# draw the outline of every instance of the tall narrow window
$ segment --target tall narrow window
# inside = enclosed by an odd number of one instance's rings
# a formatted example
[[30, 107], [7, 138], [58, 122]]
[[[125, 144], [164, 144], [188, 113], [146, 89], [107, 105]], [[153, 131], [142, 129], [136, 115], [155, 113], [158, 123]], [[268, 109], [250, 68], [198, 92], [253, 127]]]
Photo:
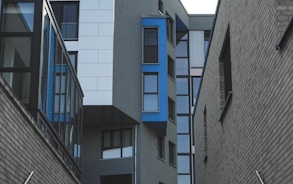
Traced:
[[158, 63], [158, 28], [144, 28], [144, 45], [143, 62], [146, 63]]
[[52, 9], [53, 7], [54, 13], [56, 18], [64, 40], [77, 40], [78, 36], [78, 28], [79, 8], [79, 2], [77, 1], [64, 2], [60, 1], [51, 1]]
[[161, 14], [163, 14], [163, 0], [158, 0], [158, 9]]
[[159, 98], [158, 91], [159, 93], [158, 84], [158, 73], [144, 73], [143, 78], [143, 90], [144, 94], [143, 95], [143, 110], [146, 111], [158, 111], [159, 109]]
[[169, 55], [168, 58], [168, 75], [173, 78], [175, 77], [175, 70], [174, 61]]
[[225, 38], [223, 46], [221, 51], [220, 60], [220, 87], [222, 95], [225, 98], [222, 98], [222, 105], [226, 103], [229, 99], [228, 99], [232, 93], [232, 84], [231, 65], [231, 61], [230, 46], [230, 42], [229, 27], [228, 29]]
[[173, 33], [174, 25], [174, 21], [170, 15], [166, 12], [167, 20], [167, 37], [170, 42], [173, 43]]
[[206, 111], [206, 107], [204, 110], [204, 152], [205, 154], [204, 161], [206, 165], [208, 158], [208, 153], [207, 155], [208, 149], [208, 145], [206, 144], [208, 144], [207, 129], [207, 120]]
[[168, 98], [168, 110], [169, 118], [174, 121], [175, 121], [175, 102], [170, 98]]
[[176, 161], [175, 163], [176, 157], [176, 149], [175, 151], [176, 148], [174, 143], [170, 142], [169, 143], [169, 163], [175, 165]]
[[69, 57], [74, 70], [75, 71], [77, 71], [77, 59], [78, 57], [77, 56], [78, 52], [76, 51], [69, 51], [68, 54], [69, 52]]
[[157, 147], [158, 157], [163, 159], [164, 157], [164, 138], [161, 136], [157, 136]]

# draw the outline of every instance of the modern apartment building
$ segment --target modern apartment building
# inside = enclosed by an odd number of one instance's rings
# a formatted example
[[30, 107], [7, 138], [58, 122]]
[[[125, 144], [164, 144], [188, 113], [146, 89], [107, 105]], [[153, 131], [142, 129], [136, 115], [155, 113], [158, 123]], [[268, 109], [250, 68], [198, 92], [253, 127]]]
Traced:
[[[3, 183], [24, 183], [24, 176], [30, 172], [36, 175], [33, 182], [38, 183], [79, 183], [81, 162], [80, 161], [80, 151], [82, 131], [82, 115], [83, 93], [77, 79], [76, 73], [71, 63], [60, 32], [55, 20], [50, 4], [45, 1], [17, 1], [6, 0], [1, 1], [0, 48], [1, 103], [0, 113], [1, 135], [1, 160], [0, 164]], [[12, 91], [6, 90], [8, 85]], [[54, 169], [59, 172], [59, 174], [55, 173]], [[43, 176], [45, 172], [48, 176]]]
[[[6, 86], [10, 86], [14, 95], [25, 107], [36, 122], [41, 139], [47, 141], [52, 152], [65, 170], [69, 179], [62, 177], [64, 172], [57, 172], [55, 181], [51, 176], [58, 171], [51, 168], [44, 180], [39, 179], [44, 175], [39, 174], [35, 177], [36, 183], [70, 183], [79, 182], [80, 176], [82, 183], [99, 183], [103, 184], [120, 183], [173, 183], [188, 184], [194, 182], [194, 159], [192, 112], [204, 59], [205, 40], [209, 38], [208, 34], [212, 24], [213, 16], [196, 16], [188, 15], [179, 0], [166, 1], [154, 0], [131, 2], [127, 0], [67, 1], [44, 1], [24, 1], [6, 0], [1, 2], [1, 31], [0, 72]], [[45, 173], [38, 163], [49, 164], [42, 159], [29, 162], [34, 173]], [[43, 154], [48, 153], [37, 149], [26, 154], [33, 155], [39, 152]], [[1, 121], [1, 127], [10, 117], [6, 116]], [[26, 132], [28, 140], [31, 133]], [[5, 181], [11, 182], [8, 176]], [[38, 148], [34, 143], [31, 147]], [[21, 124], [21, 118], [16, 120]], [[80, 140], [83, 133], [83, 142]], [[30, 125], [34, 128], [34, 122]]]
[[[199, 78], [191, 78], [191, 76], [200, 77], [204, 59], [204, 47], [207, 31], [211, 29], [213, 16], [189, 16], [178, 0], [165, 1], [161, 0], [141, 0], [134, 2], [127, 0], [103, 0], [91, 1], [87, 0], [75, 1], [51, 1], [51, 3], [65, 42], [85, 95], [83, 120], [84, 124], [82, 158], [82, 182], [106, 184], [115, 183], [181, 183], [188, 184], [193, 182], [193, 176], [194, 172], [192, 146], [192, 94], [198, 89], [189, 85], [193, 81], [194, 86], [198, 86]], [[178, 86], [176, 94], [176, 82], [180, 86], [187, 84], [187, 94], [181, 94]], [[177, 131], [177, 126], [188, 128], [187, 132]], [[175, 121], [180, 115], [180, 124]], [[180, 175], [177, 180], [177, 169]], [[177, 149], [179, 154], [177, 160]]]
[[195, 115], [195, 150], [196, 183], [205, 184], [215, 183], [220, 184], [235, 183], [239, 184], [254, 183], [270, 183], [287, 184], [292, 183], [293, 178], [292, 169], [293, 160], [292, 149], [292, 124], [293, 74], [292, 55], [293, 40], [292, 29], [293, 1], [277, 0], [255, 1], [237, 1], [221, 0], [218, 5], [215, 24], [203, 77]]

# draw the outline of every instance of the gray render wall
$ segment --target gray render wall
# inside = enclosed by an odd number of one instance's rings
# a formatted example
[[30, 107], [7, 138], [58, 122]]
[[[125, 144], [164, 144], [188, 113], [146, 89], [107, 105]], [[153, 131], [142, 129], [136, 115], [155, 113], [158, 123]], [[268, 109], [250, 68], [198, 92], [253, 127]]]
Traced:
[[[293, 14], [293, 1], [285, 0], [281, 1], [271, 0], [260, 1], [248, 0], [221, 0], [203, 80], [195, 116], [196, 170], [196, 184], [245, 184], [260, 183], [255, 172], [258, 171], [266, 184], [286, 184], [293, 183], [293, 153], [293, 72], [293, 41], [292, 30], [288, 35], [287, 40], [280, 51], [275, 50], [275, 46], [289, 20], [289, 16]], [[232, 79], [233, 89], [233, 97], [222, 122], [218, 122], [221, 114], [219, 67], [219, 58], [228, 24], [230, 26]], [[204, 127], [204, 111], [206, 107], [207, 137], [207, 164], [204, 163], [205, 154]]]
[[80, 183], [67, 168], [64, 163], [40, 132], [36, 125], [36, 123], [24, 108], [12, 94], [10, 89], [4, 84], [2, 79], [0, 77], [0, 183], [7, 184], [14, 184], [24, 183], [32, 171], [35, 171], [28, 184], [69, 184]]

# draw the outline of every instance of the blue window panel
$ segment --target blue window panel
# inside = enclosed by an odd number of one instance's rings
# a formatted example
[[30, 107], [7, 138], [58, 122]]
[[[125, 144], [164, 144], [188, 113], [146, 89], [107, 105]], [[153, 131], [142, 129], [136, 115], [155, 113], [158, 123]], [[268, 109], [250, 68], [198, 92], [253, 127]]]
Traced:
[[189, 96], [177, 96], [176, 99], [177, 113], [186, 114], [190, 113], [189, 112]]
[[158, 75], [156, 74], [154, 75], [148, 74], [144, 76], [144, 92], [151, 93], [156, 93], [158, 91], [158, 87], [157, 80]]
[[[167, 84], [168, 80], [167, 61], [166, 40], [167, 42], [166, 33], [166, 17], [161, 17], [157, 18], [143, 17], [142, 20], [142, 28], [158, 28], [158, 45], [159, 53], [158, 57], [159, 59], [158, 63], [152, 63], [142, 64], [142, 73], [148, 73], [146, 72], [154, 73], [158, 73], [158, 82], [159, 86], [158, 93], [158, 111], [154, 112], [148, 112], [142, 111], [142, 122], [149, 123], [158, 123], [165, 127], [168, 120], [168, 101]], [[146, 87], [150, 90], [155, 90], [154, 84]], [[146, 98], [154, 98], [151, 100], [155, 101], [154, 96]]]
[[50, 45], [50, 49], [49, 56], [50, 54], [49, 69], [49, 73], [48, 90], [48, 106], [47, 117], [51, 123], [52, 121], [53, 104], [54, 88], [54, 58], [55, 52], [54, 48], [55, 44], [55, 30], [54, 30], [51, 25]]
[[144, 111], [152, 112], [157, 111], [159, 111], [158, 95], [157, 94], [151, 95], [153, 94], [147, 94], [149, 95], [144, 95]]
[[178, 135], [177, 140], [177, 147], [178, 153], [189, 153], [190, 151], [190, 144], [189, 135]]
[[184, 156], [180, 155], [177, 157], [178, 161], [178, 173], [190, 173], [190, 160], [189, 156]]

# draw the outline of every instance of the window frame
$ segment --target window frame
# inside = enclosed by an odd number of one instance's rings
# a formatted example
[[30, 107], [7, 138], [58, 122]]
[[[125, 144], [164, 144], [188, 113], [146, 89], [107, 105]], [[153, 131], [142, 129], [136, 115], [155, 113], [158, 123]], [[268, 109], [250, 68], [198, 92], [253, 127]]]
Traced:
[[[57, 22], [58, 25], [64, 41], [78, 41], [79, 29], [79, 11], [80, 5], [79, 1], [50, 1], [52, 8], [56, 18]], [[64, 13], [64, 9], [65, 5], [70, 5], [68, 4], [72, 4], [76, 5], [76, 14], [77, 12], [76, 18], [76, 22], [69, 22], [71, 23], [76, 23], [76, 38], [70, 38], [64, 36], [66, 35], [63, 35], [62, 27], [62, 23], [64, 23]], [[59, 6], [58, 9], [58, 13], [56, 12], [54, 12], [54, 5]], [[62, 15], [58, 15], [61, 13], [62, 13]], [[65, 23], [69, 23], [67, 22], [65, 22]]]
[[168, 117], [171, 121], [175, 122], [176, 112], [175, 105], [175, 101], [169, 97], [168, 100]]
[[161, 15], [163, 15], [164, 8], [164, 4], [163, 0], [158, 0], [158, 10]]
[[[102, 159], [107, 159], [124, 158], [129, 158], [133, 157], [133, 146], [134, 148], [133, 141], [133, 135], [132, 128], [125, 128], [123, 129], [119, 129], [103, 130], [101, 134], [102, 138], [101, 160]], [[130, 131], [130, 139], [131, 137], [130, 144], [131, 142], [130, 147], [132, 147], [131, 156], [124, 156], [123, 153], [124, 143], [125, 143], [123, 139], [124, 135], [124, 134], [122, 133], [126, 131]], [[113, 149], [114, 148], [118, 148], [120, 151], [120, 156], [118, 157], [104, 157], [104, 151], [107, 150]], [[113, 135], [115, 132], [119, 132], [119, 146], [115, 146], [113, 142], [114, 140]], [[105, 146], [105, 133], [110, 133], [110, 146], [108, 147]]]
[[230, 104], [231, 103], [233, 86], [232, 81], [232, 74], [231, 55], [230, 35], [230, 31], [229, 26], [228, 26], [223, 43], [219, 58], [219, 62], [220, 88], [220, 104], [222, 112], [219, 119], [220, 123], [222, 121]]
[[173, 58], [168, 55], [168, 76], [169, 76], [173, 79], [175, 79], [175, 63]]
[[[143, 64], [159, 64], [159, 27], [155, 27], [156, 26], [152, 27], [143, 27], [143, 34], [142, 39], [143, 45], [142, 58]], [[157, 42], [156, 43], [155, 45], [146, 45], [146, 30], [156, 30], [156, 39], [153, 39]], [[146, 60], [150, 58], [146, 58], [146, 51], [148, 47], [156, 47], [156, 51], [155, 55], [156, 59], [155, 60], [157, 61], [147, 61], [149, 60]]]
[[166, 24], [167, 40], [170, 41], [172, 43], [174, 43], [174, 20], [166, 10], [166, 16], [167, 16], [166, 20]]
[[175, 167], [176, 163], [176, 159], [177, 157], [176, 150], [176, 146], [173, 142], [169, 141], [169, 164], [174, 165]]
[[163, 137], [159, 135], [157, 135], [157, 154], [158, 158], [163, 159], [165, 159], [165, 150], [164, 137]]
[[[160, 87], [159, 82], [159, 73], [157, 72], [144, 72], [143, 75], [143, 103], [142, 102], [143, 108], [142, 106], [143, 112], [156, 112], [160, 111], [160, 99], [159, 90], [160, 92], [159, 85]], [[156, 89], [158, 90], [155, 92], [146, 92], [145, 86], [146, 82], [144, 77], [148, 75], [152, 75], [156, 76], [157, 80]], [[157, 97], [157, 109], [147, 110], [146, 111], [145, 104], [145, 96], [147, 95], [156, 95]]]

